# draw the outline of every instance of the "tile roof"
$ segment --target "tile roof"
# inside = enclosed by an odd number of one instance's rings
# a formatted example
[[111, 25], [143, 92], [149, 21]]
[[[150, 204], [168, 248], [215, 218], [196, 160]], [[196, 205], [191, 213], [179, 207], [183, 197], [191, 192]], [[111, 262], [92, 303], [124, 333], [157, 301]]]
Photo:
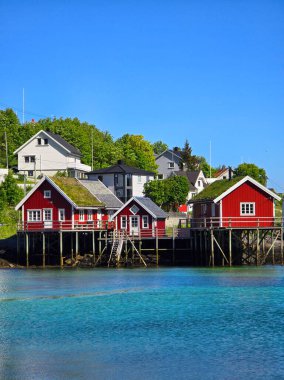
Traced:
[[84, 185], [88, 190], [102, 202], [105, 204], [106, 208], [113, 208], [118, 209], [123, 206], [123, 204], [101, 181], [97, 180], [98, 181], [88, 180], [80, 180], [78, 181]]

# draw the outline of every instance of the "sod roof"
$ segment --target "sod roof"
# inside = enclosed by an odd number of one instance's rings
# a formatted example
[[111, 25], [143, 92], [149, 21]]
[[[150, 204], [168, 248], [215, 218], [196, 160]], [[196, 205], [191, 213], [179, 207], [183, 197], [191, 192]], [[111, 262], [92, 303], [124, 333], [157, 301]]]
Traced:
[[193, 198], [192, 201], [205, 200], [212, 200], [216, 198], [232, 187], [244, 177], [235, 177], [230, 180], [225, 179], [223, 180], [213, 182], [212, 184], [207, 187]]
[[74, 178], [64, 177], [52, 177], [51, 179], [70, 199], [79, 207], [103, 207], [104, 203], [101, 202], [92, 194], [80, 182]]

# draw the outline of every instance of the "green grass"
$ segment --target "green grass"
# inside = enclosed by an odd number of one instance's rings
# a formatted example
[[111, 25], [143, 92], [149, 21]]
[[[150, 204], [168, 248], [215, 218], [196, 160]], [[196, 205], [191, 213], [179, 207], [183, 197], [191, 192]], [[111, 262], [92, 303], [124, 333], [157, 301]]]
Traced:
[[6, 208], [0, 212], [0, 223], [2, 224], [0, 227], [0, 239], [5, 239], [10, 237], [16, 234], [17, 230], [17, 224], [19, 215], [17, 211], [15, 211], [13, 207], [8, 207]]
[[74, 178], [64, 177], [54, 177], [50, 178], [56, 185], [60, 187], [60, 188], [77, 206], [82, 207], [96, 207], [103, 206], [105, 205], [101, 202], [93, 195], [81, 184]]

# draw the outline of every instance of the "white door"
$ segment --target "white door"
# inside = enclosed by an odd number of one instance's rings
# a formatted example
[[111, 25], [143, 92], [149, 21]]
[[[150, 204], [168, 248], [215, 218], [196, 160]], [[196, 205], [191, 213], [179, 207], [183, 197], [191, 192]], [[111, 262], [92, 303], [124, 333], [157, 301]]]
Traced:
[[51, 228], [53, 227], [52, 220], [52, 209], [44, 209], [43, 212], [43, 216], [44, 228]]
[[138, 235], [139, 233], [139, 216], [135, 215], [136, 216], [130, 216], [129, 231], [130, 235]]

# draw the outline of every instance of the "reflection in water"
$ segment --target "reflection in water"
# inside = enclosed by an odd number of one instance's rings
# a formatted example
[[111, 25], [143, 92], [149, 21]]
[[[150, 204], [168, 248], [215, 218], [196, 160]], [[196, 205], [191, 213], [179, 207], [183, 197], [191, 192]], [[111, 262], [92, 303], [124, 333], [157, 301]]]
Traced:
[[284, 283], [284, 269], [280, 267], [264, 267], [260, 268], [194, 269], [185, 268], [122, 270], [27, 270], [0, 270], [0, 340], [1, 344], [0, 367], [0, 379], [6, 379], [141, 379], [264, 379], [284, 377], [283, 351], [284, 347], [283, 327]]

